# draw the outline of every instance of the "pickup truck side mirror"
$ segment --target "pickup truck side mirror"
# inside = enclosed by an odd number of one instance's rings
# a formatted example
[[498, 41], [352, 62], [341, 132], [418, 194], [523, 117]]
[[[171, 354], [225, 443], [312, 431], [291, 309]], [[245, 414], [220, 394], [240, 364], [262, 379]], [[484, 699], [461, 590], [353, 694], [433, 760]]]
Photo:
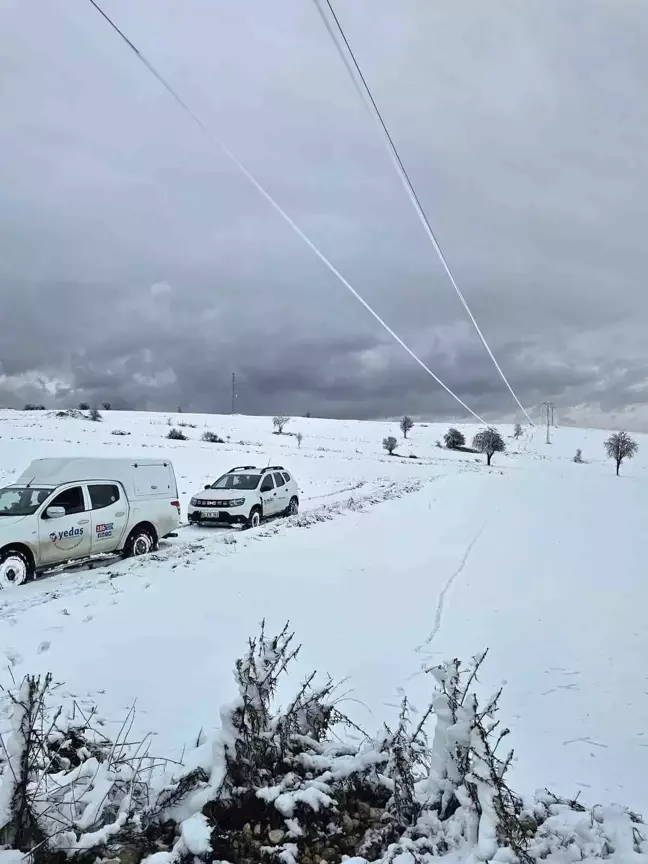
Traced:
[[56, 519], [63, 518], [66, 514], [65, 508], [58, 506], [49, 506], [45, 512], [46, 518], [51, 519]]

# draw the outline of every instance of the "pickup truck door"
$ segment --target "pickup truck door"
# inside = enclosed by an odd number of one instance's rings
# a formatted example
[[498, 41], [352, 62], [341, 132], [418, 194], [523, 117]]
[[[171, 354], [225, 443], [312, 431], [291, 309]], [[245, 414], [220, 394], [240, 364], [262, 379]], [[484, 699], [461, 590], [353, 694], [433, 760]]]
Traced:
[[[72, 485], [57, 493], [38, 514], [38, 542], [39, 546], [38, 565], [47, 567], [70, 560], [87, 557], [90, 553], [91, 543], [90, 518], [82, 485]], [[54, 519], [48, 518], [46, 514], [49, 507], [62, 507], [67, 515]]]
[[118, 483], [98, 481], [86, 484], [91, 507], [91, 554], [105, 554], [113, 552], [120, 548], [122, 539], [127, 526], [129, 511], [129, 505], [122, 487]]

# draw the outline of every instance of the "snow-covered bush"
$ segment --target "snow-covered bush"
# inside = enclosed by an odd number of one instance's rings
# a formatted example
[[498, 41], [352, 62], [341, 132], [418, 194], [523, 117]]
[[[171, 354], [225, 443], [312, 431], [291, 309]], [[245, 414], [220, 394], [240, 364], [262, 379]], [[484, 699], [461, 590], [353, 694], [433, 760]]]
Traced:
[[575, 456], [574, 455], [573, 460], [575, 463], [582, 464], [584, 460], [583, 461], [582, 455], [582, 451], [581, 449], [577, 449]]
[[465, 437], [461, 431], [453, 427], [452, 427], [444, 434], [444, 441], [447, 449], [456, 449], [465, 446]]
[[90, 410], [88, 419], [94, 422], [102, 422], [103, 418], [100, 412], [96, 406]]
[[203, 442], [210, 443], [216, 443], [220, 444], [226, 442], [218, 434], [208, 430], [202, 434], [201, 439]]
[[482, 430], [475, 435], [473, 439], [473, 446], [476, 450], [485, 454], [487, 458], [487, 465], [491, 465], [492, 456], [497, 452], [505, 452], [505, 443], [500, 433], [492, 426]]
[[632, 459], [639, 449], [637, 442], [633, 439], [624, 430], [611, 435], [604, 443], [607, 456], [615, 461], [616, 465], [616, 473], [619, 477], [620, 467], [624, 459]]
[[522, 427], [520, 423], [516, 423], [514, 427], [514, 431], [513, 435], [515, 439], [519, 439], [522, 435], [523, 431]]
[[85, 402], [81, 402], [78, 406], [78, 409], [82, 411], [87, 411], [91, 408], [89, 404]]
[[474, 688], [485, 653], [463, 666], [458, 659], [427, 670], [433, 683], [430, 704], [424, 712], [416, 715], [404, 698], [396, 725], [371, 736], [340, 713], [338, 691], [332, 681], [308, 677], [284, 709], [274, 701], [279, 682], [300, 650], [287, 626], [277, 636], [269, 637], [263, 628], [234, 666], [238, 697], [221, 711], [221, 729], [210, 742], [201, 733], [184, 766], [152, 758], [141, 743], [130, 743], [131, 711], [115, 741], [108, 740], [95, 713], [68, 715], [51, 707], [51, 678], [26, 677], [12, 698], [11, 732], [0, 744], [0, 848], [28, 853], [35, 864], [58, 864], [68, 860], [89, 864], [111, 858], [135, 863], [154, 854], [156, 864], [209, 861], [338, 864], [344, 856], [385, 864], [431, 864], [444, 857], [449, 861], [498, 861], [502, 864], [528, 864], [537, 860], [578, 861], [648, 854], [646, 827], [638, 815], [619, 807], [587, 807], [545, 792], [523, 801], [509, 786], [506, 778], [514, 753], [501, 747], [510, 732], [498, 720], [499, 691], [480, 705]]
[[298, 444], [298, 447], [301, 448], [301, 446], [303, 439], [303, 435], [301, 432], [297, 432], [295, 436]]
[[132, 432], [119, 429], [114, 429], [116, 430], [112, 430], [111, 434], [117, 436], [128, 436], [132, 434], [130, 433]]
[[166, 437], [168, 439], [175, 440], [179, 440], [183, 441], [188, 440], [188, 436], [186, 436], [179, 428], [172, 427], [169, 431]]
[[387, 451], [390, 456], [394, 453], [398, 446], [398, 440], [393, 436], [388, 436], [383, 439], [382, 443], [383, 449]]

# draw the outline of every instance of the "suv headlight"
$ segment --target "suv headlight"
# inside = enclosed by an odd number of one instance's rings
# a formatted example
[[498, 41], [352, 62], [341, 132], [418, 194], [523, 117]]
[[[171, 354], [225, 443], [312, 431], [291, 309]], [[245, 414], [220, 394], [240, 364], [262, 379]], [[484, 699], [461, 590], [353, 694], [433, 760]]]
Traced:
[[197, 506], [197, 500], [194, 496], [194, 498], [191, 498], [190, 503], [191, 506]]
[[242, 506], [245, 502], [245, 498], [239, 498], [237, 499], [233, 499], [228, 502], [228, 506], [233, 507], [237, 507]]

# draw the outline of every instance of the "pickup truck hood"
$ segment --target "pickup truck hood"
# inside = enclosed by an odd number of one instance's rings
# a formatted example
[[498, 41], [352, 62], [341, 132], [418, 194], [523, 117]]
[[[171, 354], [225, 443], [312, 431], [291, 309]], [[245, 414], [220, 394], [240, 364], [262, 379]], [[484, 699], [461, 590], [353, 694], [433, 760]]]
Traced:
[[231, 501], [229, 500], [244, 498], [254, 490], [243, 490], [207, 489], [193, 495], [193, 498], [198, 500], [209, 501]]

